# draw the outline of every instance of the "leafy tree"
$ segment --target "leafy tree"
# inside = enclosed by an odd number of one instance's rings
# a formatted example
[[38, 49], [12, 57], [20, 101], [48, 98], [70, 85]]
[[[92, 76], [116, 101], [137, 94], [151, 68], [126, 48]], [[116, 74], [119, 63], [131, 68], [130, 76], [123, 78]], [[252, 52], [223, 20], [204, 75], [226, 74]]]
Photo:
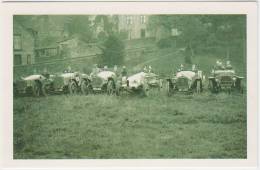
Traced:
[[74, 36], [74, 35], [78, 36], [81, 40], [87, 43], [92, 42], [94, 38], [93, 33], [93, 31], [91, 27], [91, 21], [90, 21], [88, 16], [78, 16], [74, 15], [76, 16], [67, 16], [66, 20], [64, 24], [65, 29], [68, 31], [69, 35], [70, 36]]
[[124, 44], [117, 36], [113, 34], [114, 35], [109, 35], [109, 36], [105, 42], [104, 41], [103, 53], [101, 56], [102, 64], [110, 66], [110, 67], [114, 65], [119, 65], [123, 63], [124, 59], [124, 51], [125, 49]]

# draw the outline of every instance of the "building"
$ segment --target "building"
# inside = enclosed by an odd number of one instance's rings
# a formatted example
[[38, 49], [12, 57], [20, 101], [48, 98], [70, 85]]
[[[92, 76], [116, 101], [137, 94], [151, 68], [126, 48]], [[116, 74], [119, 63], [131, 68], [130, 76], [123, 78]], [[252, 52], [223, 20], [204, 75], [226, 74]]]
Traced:
[[144, 38], [153, 37], [153, 35], [149, 30], [148, 32], [147, 26], [149, 18], [149, 16], [147, 15], [119, 15], [118, 26], [119, 33], [120, 32], [125, 32], [127, 36], [126, 38], [129, 40], [133, 39], [137, 39]]
[[21, 65], [29, 65], [34, 63], [35, 61], [34, 49], [35, 47], [35, 40], [34, 35], [35, 37], [35, 32], [31, 29], [25, 27], [17, 22], [14, 23], [13, 32], [13, 62], [14, 66]]

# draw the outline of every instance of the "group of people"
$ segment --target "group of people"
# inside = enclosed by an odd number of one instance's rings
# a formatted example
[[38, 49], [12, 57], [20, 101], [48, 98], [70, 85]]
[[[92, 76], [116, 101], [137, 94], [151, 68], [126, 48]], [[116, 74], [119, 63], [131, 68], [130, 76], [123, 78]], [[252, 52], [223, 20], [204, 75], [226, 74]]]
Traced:
[[228, 60], [227, 59], [225, 66], [219, 59], [218, 61], [217, 59], [216, 64], [214, 68], [216, 70], [229, 70], [233, 69], [233, 68], [230, 61]]
[[[233, 68], [230, 61], [228, 60], [227, 60], [225, 65], [219, 60], [217, 60], [216, 63], [215, 67], [214, 65], [214, 70], [229, 70], [233, 69]], [[122, 66], [122, 67], [120, 70], [117, 65], [114, 65], [114, 67], [112, 71], [117, 74], [117, 76], [127, 77], [128, 74], [126, 66]], [[108, 66], [105, 65], [103, 68], [98, 67], [98, 65], [96, 64], [94, 64], [90, 76], [94, 76], [96, 75], [101, 71], [108, 71]], [[153, 71], [151, 65], [147, 66], [144, 66], [143, 71], [143, 72], [147, 73], [151, 73]], [[69, 65], [64, 71], [64, 73], [72, 73], [73, 71], [71, 67]], [[185, 71], [184, 65], [182, 64], [180, 64], [180, 66], [177, 70], [177, 72], [184, 71]], [[191, 70], [192, 71], [196, 72], [198, 69], [196, 64], [193, 64]], [[44, 68], [43, 73], [44, 76], [49, 77], [49, 72], [48, 74], [47, 68]]]
[[[108, 71], [108, 66], [105, 65], [103, 68], [98, 67], [97, 63], [96, 65], [95, 63], [94, 65], [91, 72], [90, 76], [94, 76], [96, 75], [101, 71]], [[115, 65], [113, 69], [113, 72], [117, 74], [117, 75], [121, 75], [122, 77], [127, 76], [127, 71], [126, 66], [122, 66], [121, 72], [120, 73], [117, 65]]]
[[[180, 64], [180, 66], [177, 70], [177, 72], [184, 71], [188, 69], [185, 69], [183, 64]], [[197, 70], [197, 65], [195, 64], [193, 64], [191, 70], [192, 71], [196, 72], [198, 69]]]

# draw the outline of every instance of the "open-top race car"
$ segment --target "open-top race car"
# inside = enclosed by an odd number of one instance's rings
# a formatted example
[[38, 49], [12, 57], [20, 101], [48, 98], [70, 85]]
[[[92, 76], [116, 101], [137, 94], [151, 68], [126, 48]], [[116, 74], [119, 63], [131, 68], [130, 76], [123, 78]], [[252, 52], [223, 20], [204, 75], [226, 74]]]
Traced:
[[150, 72], [151, 73], [146, 73], [145, 78], [148, 84], [149, 88], [158, 88], [159, 91], [161, 89], [163, 85], [162, 84], [163, 80], [158, 77], [160, 76], [154, 73]]
[[45, 95], [53, 93], [58, 93], [60, 92], [65, 93], [76, 94], [80, 92], [84, 82], [86, 81], [88, 76], [85, 74], [77, 72], [67, 72], [69, 73], [64, 73], [56, 75], [50, 75], [49, 78], [44, 81], [42, 88], [43, 94]]
[[13, 91], [15, 96], [26, 94], [27, 95], [39, 96], [42, 95], [42, 86], [45, 82], [46, 81], [46, 77], [42, 75], [38, 74], [34, 74], [36, 75], [31, 75], [26, 77], [22, 77], [21, 79], [14, 81], [13, 86]]
[[28, 95], [39, 96], [43, 95], [44, 96], [51, 94], [58, 93], [66, 93], [75, 94], [81, 91], [82, 83], [86, 81], [87, 79], [87, 75], [76, 72], [71, 72], [69, 73], [65, 73], [54, 75], [45, 74], [41, 74], [31, 75], [14, 82], [14, 95], [26, 94]]
[[212, 70], [211, 76], [207, 79], [209, 79], [209, 89], [210, 89], [212, 93], [217, 93], [221, 91], [226, 91], [229, 93], [234, 90], [236, 90], [242, 93], [243, 93], [242, 79], [245, 77], [242, 77], [235, 75], [235, 71], [232, 69], [223, 69], [221, 70]]
[[201, 92], [203, 88], [202, 81], [202, 71], [198, 70], [200, 71], [180, 71], [176, 73], [173, 77], [174, 78], [167, 78], [166, 81], [166, 91], [168, 96], [170, 96], [176, 92], [183, 92], [192, 93], [194, 92], [199, 93]]
[[139, 93], [145, 96], [147, 96], [150, 89], [154, 87], [158, 88], [158, 89], [162, 88], [162, 82], [158, 77], [158, 75], [151, 73], [140, 72], [128, 77], [122, 77], [122, 80], [117, 82], [117, 92], [118, 96], [122, 91], [134, 92]]
[[92, 74], [85, 79], [82, 83], [81, 88], [83, 94], [88, 94], [96, 91], [99, 92], [105, 92], [110, 95], [115, 93], [116, 87], [116, 75], [114, 72], [110, 71], [101, 71], [96, 74]]

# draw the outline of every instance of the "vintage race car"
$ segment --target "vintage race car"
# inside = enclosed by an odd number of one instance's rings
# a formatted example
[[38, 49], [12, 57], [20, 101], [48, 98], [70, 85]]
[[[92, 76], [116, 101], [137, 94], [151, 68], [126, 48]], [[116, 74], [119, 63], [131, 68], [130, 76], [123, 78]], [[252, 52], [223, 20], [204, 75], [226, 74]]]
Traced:
[[65, 93], [76, 94], [80, 92], [83, 82], [86, 81], [88, 76], [85, 74], [84, 74], [77, 72], [73, 72], [71, 73], [64, 73], [56, 75], [50, 75], [50, 76], [43, 84], [42, 90], [44, 95], [47, 95], [53, 93], [61, 93], [59, 92]]
[[149, 86], [149, 88], [158, 88], [159, 91], [163, 86], [163, 80], [158, 77], [160, 76], [154, 73], [146, 73], [145, 78]]
[[231, 70], [212, 70], [211, 76], [209, 78], [208, 76], [209, 82], [209, 88], [213, 93], [217, 93], [221, 91], [226, 91], [229, 93], [234, 90], [236, 90], [242, 93], [243, 93], [243, 88], [242, 81], [244, 77], [239, 76], [235, 75], [235, 71], [230, 69]]
[[176, 92], [184, 92], [191, 93], [195, 92], [199, 93], [201, 92], [203, 87], [202, 84], [202, 71], [180, 71], [176, 73], [173, 78], [167, 78], [166, 81], [166, 90], [168, 97]]
[[[122, 77], [122, 80], [117, 82], [117, 94], [119, 95], [122, 91], [135, 92], [140, 93], [144, 95], [146, 95], [148, 94], [149, 86], [147, 77], [147, 73], [143, 72], [140, 72], [128, 77]], [[149, 85], [155, 85], [155, 82], [151, 81], [150, 82], [151, 84]]]
[[88, 94], [94, 92], [105, 92], [110, 95], [115, 93], [116, 87], [116, 75], [114, 72], [110, 71], [101, 71], [96, 74], [92, 74], [85, 79], [84, 80], [82, 83], [81, 88], [82, 93], [84, 94]]
[[34, 74], [36, 75], [31, 75], [26, 77], [22, 77], [21, 79], [14, 81], [13, 86], [13, 88], [14, 96], [23, 95], [28, 95], [39, 96], [43, 94], [42, 91], [42, 86], [45, 82], [47, 78], [45, 76], [38, 74]]

